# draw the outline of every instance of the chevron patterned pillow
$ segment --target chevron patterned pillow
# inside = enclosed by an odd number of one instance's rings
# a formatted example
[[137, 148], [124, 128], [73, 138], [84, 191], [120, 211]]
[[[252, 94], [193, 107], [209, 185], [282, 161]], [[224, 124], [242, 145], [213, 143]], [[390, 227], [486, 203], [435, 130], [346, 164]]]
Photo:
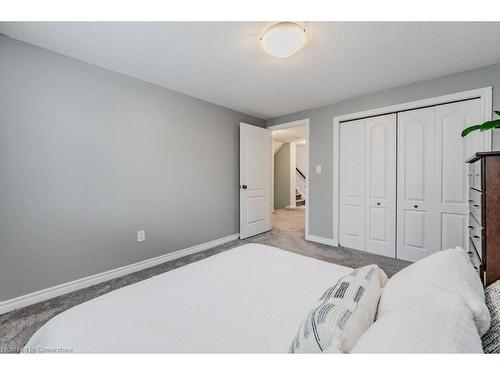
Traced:
[[338, 281], [336, 285], [326, 290], [313, 308], [302, 322], [289, 350], [290, 353], [348, 353], [359, 338], [374, 322], [378, 303], [384, 286], [387, 281], [387, 275], [376, 265], [369, 265], [355, 270]]
[[491, 324], [489, 330], [481, 337], [484, 353], [500, 353], [500, 279], [494, 283], [488, 286], [485, 291], [485, 296], [486, 304], [490, 312], [491, 318]]

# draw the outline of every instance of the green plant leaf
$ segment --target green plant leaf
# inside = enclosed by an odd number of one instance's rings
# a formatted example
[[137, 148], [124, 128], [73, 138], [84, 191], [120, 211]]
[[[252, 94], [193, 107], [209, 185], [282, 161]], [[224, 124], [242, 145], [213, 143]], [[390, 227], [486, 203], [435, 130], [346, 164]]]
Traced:
[[464, 137], [471, 132], [477, 130], [481, 129], [481, 125], [482, 127], [481, 123], [480, 125], [475, 125], [468, 127], [462, 131], [461, 136]]
[[[476, 130], [485, 131], [496, 128], [500, 128], [500, 119], [496, 119], [496, 120], [487, 121], [482, 124], [475, 125], [468, 127], [462, 131], [461, 135], [464, 137], [471, 132]], [[493, 111], [496, 115], [500, 116], [500, 111]]]
[[498, 120], [494, 120], [486, 122], [481, 125], [481, 127], [480, 131], [484, 131], [495, 128], [499, 128], [500, 126], [500, 119], [496, 119]]

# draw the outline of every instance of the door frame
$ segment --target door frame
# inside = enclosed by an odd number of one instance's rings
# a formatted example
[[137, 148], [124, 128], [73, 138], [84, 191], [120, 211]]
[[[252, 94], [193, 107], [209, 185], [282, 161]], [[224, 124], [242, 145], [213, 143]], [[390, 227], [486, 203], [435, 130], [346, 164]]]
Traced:
[[271, 131], [272, 146], [271, 159], [271, 195], [272, 212], [274, 212], [274, 140], [272, 137], [272, 131], [290, 128], [300, 126], [305, 126], [306, 134], [306, 147], [305, 154], [307, 169], [306, 187], [305, 208], [305, 239], [308, 240], [309, 238], [309, 208], [310, 186], [311, 171], [309, 163], [310, 157], [310, 142], [309, 121], [309, 117], [304, 119], [298, 120], [279, 124], [267, 127], [267, 129]]
[[[334, 246], [339, 246], [339, 205], [340, 199], [339, 182], [340, 178], [339, 174], [340, 170], [339, 161], [340, 153], [339, 144], [340, 124], [343, 122], [388, 114], [451, 103], [465, 100], [476, 99], [480, 99], [482, 110], [482, 121], [488, 121], [492, 119], [492, 86], [445, 95], [383, 107], [337, 116], [333, 117], [333, 241]], [[482, 133], [485, 151], [491, 151], [492, 147], [492, 129]]]

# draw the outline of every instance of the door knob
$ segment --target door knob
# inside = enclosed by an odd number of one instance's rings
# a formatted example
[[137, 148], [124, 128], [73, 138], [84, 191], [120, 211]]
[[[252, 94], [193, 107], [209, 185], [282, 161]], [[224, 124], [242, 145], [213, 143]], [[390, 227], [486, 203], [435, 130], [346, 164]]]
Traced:
[[243, 190], [244, 189], [247, 189], [247, 185], [242, 185]]
[[418, 205], [415, 205], [412, 207], [417, 208], [418, 208]]
[[375, 203], [379, 206], [382, 204], [379, 202]]

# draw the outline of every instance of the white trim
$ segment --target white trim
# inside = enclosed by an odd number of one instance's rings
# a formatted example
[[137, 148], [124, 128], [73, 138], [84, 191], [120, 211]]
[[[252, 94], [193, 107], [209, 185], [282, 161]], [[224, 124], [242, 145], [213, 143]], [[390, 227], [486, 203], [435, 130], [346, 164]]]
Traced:
[[169, 261], [212, 248], [216, 246], [221, 245], [239, 238], [239, 233], [228, 236], [194, 246], [142, 261], [126, 266], [107, 271], [58, 285], [1, 302], [0, 303], [0, 315], [13, 310], [46, 300], [81, 289], [107, 281], [111, 279], [136, 272]]
[[[307, 240], [309, 233], [309, 203], [310, 181], [311, 175], [309, 166], [310, 154], [310, 125], [309, 117], [305, 119], [274, 125], [266, 128], [271, 131], [271, 132], [275, 130], [284, 129], [297, 126], [305, 126], [306, 132], [306, 159], [305, 163], [307, 167], [306, 176], [306, 186], [305, 209], [305, 236]], [[274, 152], [272, 158], [272, 173], [271, 177], [273, 182], [272, 186], [273, 206], [274, 211]]]
[[[368, 110], [334, 117], [333, 120], [333, 199], [333, 237], [334, 247], [339, 245], [338, 235], [339, 221], [339, 127], [341, 122], [355, 120], [361, 118], [376, 116], [424, 107], [440, 105], [457, 101], [478, 98], [482, 103], [482, 111], [483, 121], [491, 120], [492, 116], [492, 86], [460, 92], [452, 94], [429, 98], [421, 100]], [[483, 143], [485, 152], [492, 150], [492, 130], [483, 133]]]
[[[481, 96], [482, 103], [483, 121], [488, 121], [492, 120], [492, 114], [493, 110], [492, 103], [492, 87], [482, 89], [486, 91], [484, 91], [484, 95]], [[483, 132], [483, 141], [484, 151], [492, 151], [493, 145], [492, 135], [493, 133], [493, 128], [491, 130]]]
[[272, 215], [275, 211], [274, 192], [274, 156], [275, 158], [274, 140], [272, 136], [272, 131], [271, 134], [271, 151], [272, 155], [271, 170], [271, 217], [271, 230], [272, 228]]
[[306, 235], [305, 238], [308, 242], [309, 241], [322, 244], [336, 247], [338, 245], [334, 240], [327, 238], [319, 236], [308, 234], [310, 235]]
[[289, 193], [289, 199], [290, 203], [289, 208], [296, 208], [296, 145], [294, 142], [290, 142], [290, 163], [289, 165], [290, 169], [289, 174], [290, 172]]

